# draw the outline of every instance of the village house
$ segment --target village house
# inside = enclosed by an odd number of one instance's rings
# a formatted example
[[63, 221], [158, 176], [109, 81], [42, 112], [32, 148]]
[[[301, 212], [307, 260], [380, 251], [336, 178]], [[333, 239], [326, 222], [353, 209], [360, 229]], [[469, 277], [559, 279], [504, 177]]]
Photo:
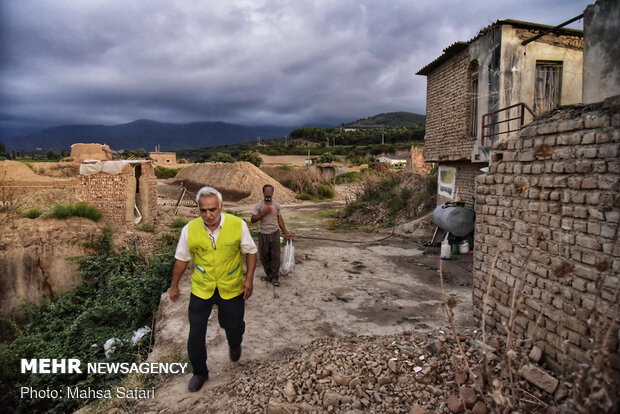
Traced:
[[150, 152], [149, 157], [158, 165], [172, 165], [177, 164], [176, 153], [174, 152], [161, 152]]
[[517, 132], [524, 125], [537, 116], [547, 112], [558, 106], [580, 103], [582, 98], [583, 31], [512, 20], [499, 20], [480, 31], [477, 36], [467, 42], [456, 42], [445, 49], [443, 54], [416, 73], [427, 77], [427, 110], [424, 161], [439, 163], [438, 205], [458, 196], [470, 207], [474, 207], [474, 178], [488, 165], [495, 142]]

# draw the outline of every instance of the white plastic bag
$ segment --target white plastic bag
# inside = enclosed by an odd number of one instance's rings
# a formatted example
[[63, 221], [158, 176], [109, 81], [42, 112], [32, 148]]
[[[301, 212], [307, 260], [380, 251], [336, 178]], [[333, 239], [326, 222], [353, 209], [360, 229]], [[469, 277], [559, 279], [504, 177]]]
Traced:
[[115, 338], [109, 338], [103, 345], [105, 357], [110, 358], [112, 354], [116, 351], [116, 347], [122, 345], [122, 343], [119, 339]]
[[288, 240], [284, 249], [284, 253], [283, 262], [280, 271], [280, 275], [286, 275], [294, 269], [295, 265], [295, 249], [293, 245], [292, 240]]
[[136, 346], [137, 343], [141, 341], [143, 337], [151, 332], [151, 331], [150, 327], [146, 326], [145, 326], [133, 332], [133, 335], [131, 341], [132, 346]]

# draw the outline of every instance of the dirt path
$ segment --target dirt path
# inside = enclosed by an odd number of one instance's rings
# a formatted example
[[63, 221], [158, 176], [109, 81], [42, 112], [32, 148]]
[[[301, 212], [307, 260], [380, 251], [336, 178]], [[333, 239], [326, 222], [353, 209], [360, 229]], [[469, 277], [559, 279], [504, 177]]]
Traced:
[[[137, 412], [182, 412], [227, 406], [212, 390], [231, 381], [236, 370], [248, 365], [266, 363], [319, 338], [358, 335], [387, 335], [405, 332], [421, 332], [447, 325], [440, 306], [441, 294], [439, 286], [437, 249], [429, 249], [414, 241], [392, 237], [376, 242], [388, 235], [389, 231], [368, 233], [360, 232], [328, 232], [322, 218], [315, 218], [318, 212], [338, 205], [318, 205], [314, 204], [284, 208], [284, 219], [296, 236], [296, 267], [292, 273], [281, 278], [282, 285], [277, 289], [259, 280], [264, 274], [259, 262], [256, 275], [254, 294], [246, 304], [246, 330], [241, 361], [237, 364], [229, 362], [225, 332], [218, 327], [216, 311], [211, 316], [207, 335], [208, 343], [210, 379], [198, 393], [188, 393], [186, 387], [191, 374], [174, 376], [155, 392], [155, 399], [140, 402]], [[186, 356], [187, 318], [187, 305], [189, 297], [189, 273], [182, 280], [180, 300], [173, 304], [164, 293], [161, 300], [156, 332], [156, 345], [150, 359], [154, 361], [174, 351]], [[456, 322], [459, 328], [471, 327], [471, 256], [461, 256], [456, 260], [445, 263], [446, 293], [457, 300], [456, 314], [461, 316]], [[235, 210], [245, 214], [252, 206], [233, 206]], [[325, 239], [351, 240], [363, 243], [330, 241]]]

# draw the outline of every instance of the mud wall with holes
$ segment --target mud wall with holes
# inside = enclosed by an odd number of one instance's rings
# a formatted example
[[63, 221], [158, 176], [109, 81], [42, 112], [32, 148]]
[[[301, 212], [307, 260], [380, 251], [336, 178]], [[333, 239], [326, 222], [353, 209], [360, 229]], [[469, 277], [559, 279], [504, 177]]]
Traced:
[[495, 144], [489, 172], [476, 178], [476, 215], [473, 300], [475, 317], [490, 330], [505, 333], [510, 330], [518, 337], [532, 339], [544, 353], [544, 359], [549, 367], [559, 372], [577, 363], [592, 363], [593, 351], [602, 349], [610, 355], [603, 360], [618, 373], [620, 369], [619, 346], [620, 327], [610, 321], [618, 317], [619, 303], [620, 245], [618, 241], [618, 227], [620, 212], [620, 95], [600, 103], [584, 106], [562, 107], [524, 128], [518, 136], [501, 140]]
[[136, 215], [134, 205], [138, 207], [143, 218], [141, 224], [155, 221], [157, 217], [157, 181], [152, 164], [148, 162], [128, 164], [121, 173], [113, 175], [102, 172], [86, 176], [80, 176], [80, 183], [76, 190], [78, 199], [94, 205], [101, 210], [104, 222], [120, 225], [133, 225], [133, 220]]
[[72, 218], [65, 220], [50, 220], [18, 218], [10, 228], [0, 233], [0, 314], [5, 315], [17, 309], [26, 302], [40, 303], [43, 297], [54, 298], [60, 293], [81, 282], [82, 278], [77, 272], [77, 263], [69, 258], [88, 254], [83, 242], [98, 237], [101, 233], [101, 225], [84, 218]]

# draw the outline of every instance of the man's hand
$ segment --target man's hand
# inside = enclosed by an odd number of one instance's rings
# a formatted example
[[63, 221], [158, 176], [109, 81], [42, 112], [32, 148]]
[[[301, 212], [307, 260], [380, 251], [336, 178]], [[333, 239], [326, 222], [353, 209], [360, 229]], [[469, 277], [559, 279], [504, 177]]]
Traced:
[[273, 208], [272, 206], [266, 206], [263, 211], [262, 216], [265, 217], [267, 215], [272, 212]]
[[246, 277], [242, 286], [241, 292], [243, 293], [243, 299], [246, 300], [252, 295], [253, 289], [253, 278]]
[[292, 240], [292, 235], [288, 232], [287, 233], [286, 231], [285, 236], [287, 240]]
[[174, 302], [176, 302], [178, 300], [179, 296], [179, 290], [177, 286], [171, 286], [168, 291], [169, 295], [169, 298]]

